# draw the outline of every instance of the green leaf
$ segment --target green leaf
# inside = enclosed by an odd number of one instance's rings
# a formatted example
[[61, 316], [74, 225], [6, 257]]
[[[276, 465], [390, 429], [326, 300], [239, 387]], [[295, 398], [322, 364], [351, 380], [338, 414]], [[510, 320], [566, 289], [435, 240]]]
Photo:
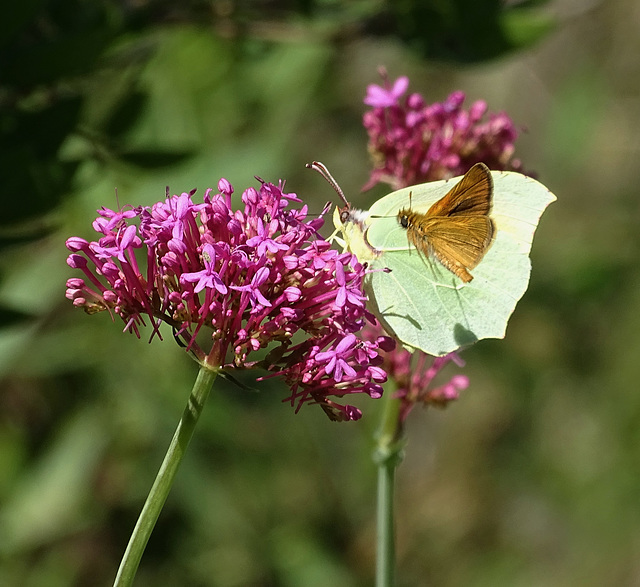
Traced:
[[530, 7], [533, 3], [525, 2], [523, 6], [510, 6], [499, 0], [453, 0], [445, 2], [438, 0], [399, 0], [389, 4], [390, 17], [383, 21], [382, 29], [389, 33], [398, 34], [408, 45], [428, 58], [464, 63], [473, 63], [496, 58], [537, 41], [550, 30], [550, 19]]
[[65, 535], [72, 529], [76, 529], [85, 523], [81, 506], [86, 504], [91, 493], [91, 484], [105, 444], [108, 439], [102, 416], [97, 410], [90, 409], [73, 415], [57, 433], [47, 450], [10, 493], [0, 511], [0, 554], [4, 556], [11, 555], [23, 549], [33, 548]]
[[537, 42], [552, 31], [555, 25], [555, 21], [552, 16], [536, 9], [517, 8], [509, 11], [505, 11], [501, 19], [503, 28], [506, 36], [514, 47], [521, 48], [525, 48]]
[[184, 161], [194, 154], [188, 150], [179, 151], [157, 150], [149, 149], [147, 150], [139, 149], [134, 151], [120, 153], [119, 156], [123, 161], [144, 169], [156, 169], [178, 164]]

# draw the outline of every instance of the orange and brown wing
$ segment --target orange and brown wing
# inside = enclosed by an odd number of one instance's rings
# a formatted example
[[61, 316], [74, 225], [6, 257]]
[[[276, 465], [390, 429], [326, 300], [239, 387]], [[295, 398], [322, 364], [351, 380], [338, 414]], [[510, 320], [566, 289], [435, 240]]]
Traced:
[[487, 216], [468, 216], [447, 218], [440, 217], [423, 219], [418, 225], [411, 225], [407, 232], [409, 240], [423, 254], [427, 256], [431, 254], [445, 267], [465, 282], [470, 282], [473, 278], [468, 270], [476, 267], [480, 262], [489, 248], [494, 237], [495, 229], [493, 221]]
[[449, 217], [462, 216], [479, 216], [488, 215], [491, 209], [493, 192], [493, 182], [490, 170], [484, 163], [476, 163], [446, 195], [432, 205], [427, 212], [425, 216], [445, 216]]

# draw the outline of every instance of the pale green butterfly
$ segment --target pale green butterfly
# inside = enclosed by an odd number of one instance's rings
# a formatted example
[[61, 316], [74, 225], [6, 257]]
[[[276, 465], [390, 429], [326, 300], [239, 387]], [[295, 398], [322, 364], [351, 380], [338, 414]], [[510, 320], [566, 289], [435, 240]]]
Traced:
[[[393, 192], [374, 203], [369, 211], [354, 210], [344, 199], [346, 206], [335, 210], [334, 223], [345, 247], [371, 268], [365, 280], [365, 288], [371, 303], [371, 309], [385, 328], [411, 350], [418, 349], [432, 355], [440, 356], [485, 338], [504, 338], [508, 320], [528, 286], [531, 268], [529, 256], [534, 233], [542, 213], [556, 198], [545, 186], [530, 177], [514, 172], [490, 171], [489, 187], [493, 182], [493, 203], [489, 193], [490, 226], [485, 248], [475, 255], [476, 259], [463, 269], [456, 268], [457, 262], [447, 262], [448, 269], [438, 260], [439, 256], [427, 239], [433, 233], [410, 232], [412, 227], [406, 216], [424, 217], [435, 203], [448, 195], [463, 177], [412, 186]], [[341, 195], [341, 190], [322, 164], [315, 162], [312, 167], [320, 171]], [[418, 252], [413, 244], [423, 237], [427, 242]], [[458, 241], [454, 238], [447, 246], [453, 247]], [[473, 269], [473, 276], [466, 270]]]

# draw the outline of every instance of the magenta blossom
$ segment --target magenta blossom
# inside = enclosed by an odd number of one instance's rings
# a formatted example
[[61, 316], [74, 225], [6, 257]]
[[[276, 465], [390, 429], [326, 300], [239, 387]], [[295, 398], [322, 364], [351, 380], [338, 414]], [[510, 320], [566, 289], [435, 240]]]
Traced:
[[397, 79], [391, 87], [382, 87], [371, 83], [367, 88], [367, 95], [364, 100], [365, 104], [375, 108], [379, 107], [384, 108], [396, 106], [399, 100], [409, 87], [409, 78], [404, 76]]
[[365, 189], [382, 182], [396, 189], [420, 183], [463, 175], [474, 163], [483, 162], [491, 169], [520, 171], [521, 162], [513, 157], [515, 140], [518, 134], [516, 127], [506, 113], [487, 114], [487, 103], [481, 100], [474, 102], [468, 110], [463, 109], [465, 94], [459, 91], [451, 93], [444, 102], [427, 104], [423, 97], [415, 93], [401, 99], [408, 87], [408, 77], [399, 77], [394, 84], [390, 85], [383, 70], [384, 86], [369, 85], [364, 102], [373, 108], [364, 114], [363, 123], [369, 135], [369, 150], [374, 160], [374, 168]]
[[[434, 381], [441, 371], [449, 362], [453, 362], [459, 367], [463, 367], [465, 363], [455, 351], [442, 357], [433, 357], [421, 351], [415, 351], [411, 352], [398, 346], [387, 348], [381, 345], [380, 349], [383, 362], [380, 367], [394, 384], [396, 389], [394, 397], [400, 399], [400, 407], [398, 417], [398, 422], [402, 427], [411, 410], [418, 404], [441, 408], [447, 407], [449, 403], [459, 398], [459, 392], [467, 388], [470, 380], [465, 375], [455, 374], [445, 383], [434, 386]], [[366, 325], [363, 336], [372, 340], [378, 339], [382, 328], [378, 325]]]
[[294, 194], [283, 194], [283, 186], [262, 182], [259, 190], [250, 187], [243, 194], [244, 211], [231, 209], [232, 186], [223, 178], [218, 185], [218, 194], [208, 188], [200, 205], [192, 201], [193, 192], [170, 196], [150, 207], [142, 206], [119, 211], [102, 209], [93, 225], [101, 237], [93, 243], [74, 236], [67, 240], [69, 266], [84, 273], [84, 278], [72, 278], [67, 281], [67, 297], [90, 314], [105, 310], [123, 319], [126, 331], [139, 335], [148, 318], [152, 337], [162, 338], [160, 328], [163, 321], [171, 326], [175, 337], [201, 363], [220, 371], [260, 367], [284, 378], [292, 393], [286, 400], [298, 409], [305, 403], [319, 403], [333, 420], [357, 420], [362, 414], [357, 408], [330, 400], [359, 392], [380, 398], [385, 375], [377, 349], [390, 345], [390, 339], [380, 336], [365, 341], [358, 334], [367, 320], [375, 320], [365, 309], [366, 298], [361, 288], [366, 269], [349, 253], [338, 253], [316, 233], [324, 221], [322, 217], [306, 220], [307, 207], [289, 208], [289, 201], [301, 202]]

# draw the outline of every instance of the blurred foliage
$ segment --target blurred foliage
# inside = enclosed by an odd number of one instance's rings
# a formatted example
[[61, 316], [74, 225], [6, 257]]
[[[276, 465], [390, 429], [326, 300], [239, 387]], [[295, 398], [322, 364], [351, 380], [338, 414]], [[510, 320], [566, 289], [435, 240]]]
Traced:
[[[64, 299], [66, 237], [90, 235], [96, 208], [121, 204], [151, 204], [166, 193], [205, 189], [226, 176], [240, 193], [260, 176], [270, 181], [282, 178], [318, 212], [333, 193], [303, 165], [316, 158], [327, 164], [357, 206], [378, 195], [357, 195], [369, 174], [365, 135], [360, 121], [366, 84], [379, 82], [375, 68], [384, 64], [393, 78], [405, 73], [428, 99], [440, 100], [455, 88], [488, 101], [491, 110], [505, 110], [528, 131], [519, 140], [519, 156], [559, 198], [543, 219], [534, 244], [532, 285], [513, 317], [505, 341], [484, 341], [464, 353], [472, 387], [447, 412], [412, 413], [407, 454], [398, 478], [398, 585], [637, 585], [640, 581], [640, 397], [637, 393], [640, 308], [638, 169], [636, 164], [640, 93], [640, 11], [634, 0], [527, 2], [488, 0], [359, 2], [109, 2], [28, 0], [5, 7], [0, 25], [0, 183], [4, 210], [0, 228], [0, 586], [110, 585], [138, 514], [188, 396], [197, 369], [166, 331], [164, 342], [137, 340], [104, 315], [85, 316]], [[369, 453], [379, 405], [363, 401], [364, 420], [338, 426], [312, 407], [297, 414], [280, 402], [287, 392], [272, 379], [255, 393], [220, 382], [211, 398], [142, 563], [136, 585], [257, 586], [371, 585], [374, 566], [374, 472]], [[252, 373], [242, 381], [255, 388]]]
[[438, 58], [453, 61], [475, 63], [498, 57], [515, 50], [522, 49], [544, 37], [552, 28], [552, 21], [546, 14], [537, 11], [537, 5], [545, 3], [538, 0], [520, 2], [510, 6], [499, 0], [478, 1], [466, 0], [417, 2], [412, 0], [402, 0], [388, 4], [393, 18], [389, 21], [390, 29], [413, 48], [428, 58]]

